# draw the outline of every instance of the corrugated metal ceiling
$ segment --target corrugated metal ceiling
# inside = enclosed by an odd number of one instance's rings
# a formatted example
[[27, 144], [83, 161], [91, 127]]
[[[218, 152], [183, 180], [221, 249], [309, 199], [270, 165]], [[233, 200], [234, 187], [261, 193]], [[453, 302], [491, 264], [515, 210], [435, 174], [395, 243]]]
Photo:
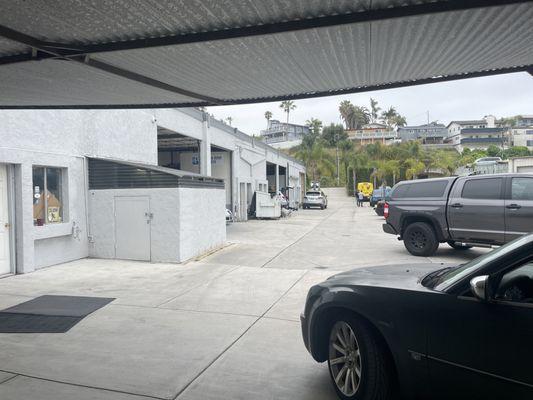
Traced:
[[[35, 45], [34, 55], [49, 57], [48, 51], [64, 56], [62, 45], [74, 53], [66, 55], [75, 61], [46, 60], [12, 63], [11, 55], [32, 52], [27, 45], [0, 38], [0, 107], [21, 106], [145, 106], [192, 105], [257, 101], [352, 91], [398, 83], [412, 83], [434, 77], [533, 66], [533, 2], [525, 2], [514, 4], [382, 19], [252, 36], [237, 36], [229, 39], [201, 41], [116, 51], [90, 52], [90, 58], [120, 69], [119, 75], [83, 65], [86, 46], [100, 49], [100, 44], [156, 38], [259, 26], [295, 21], [308, 21], [314, 18], [364, 13], [375, 9], [406, 10], [411, 6], [446, 3], [442, 1], [367, 0], [123, 0], [15, 1], [0, 0], [0, 25], [44, 42], [45, 46]], [[171, 90], [161, 90], [162, 84]]]

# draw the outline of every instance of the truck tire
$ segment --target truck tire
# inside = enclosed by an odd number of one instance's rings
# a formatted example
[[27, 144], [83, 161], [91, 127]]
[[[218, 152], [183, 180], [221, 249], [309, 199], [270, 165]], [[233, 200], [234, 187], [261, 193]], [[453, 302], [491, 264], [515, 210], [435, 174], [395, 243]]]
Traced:
[[472, 248], [474, 246], [466, 245], [462, 245], [459, 243], [451, 241], [449, 241], [447, 242], [449, 246], [456, 250], [467, 250]]
[[416, 222], [407, 226], [402, 236], [406, 248], [413, 256], [426, 256], [424, 257], [434, 255], [439, 245], [435, 232], [430, 224], [423, 222]]

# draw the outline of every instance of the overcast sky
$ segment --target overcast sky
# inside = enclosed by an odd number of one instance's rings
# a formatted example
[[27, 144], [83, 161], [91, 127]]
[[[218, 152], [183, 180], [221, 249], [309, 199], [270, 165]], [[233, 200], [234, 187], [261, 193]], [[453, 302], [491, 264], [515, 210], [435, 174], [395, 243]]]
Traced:
[[[398, 112], [406, 117], [408, 124], [413, 125], [427, 123], [427, 110], [431, 121], [438, 120], [446, 125], [450, 120], [471, 119], [478, 119], [491, 113], [497, 117], [525, 114], [533, 114], [533, 77], [527, 73], [510, 74], [401, 88], [348, 95], [334, 96], [296, 101], [297, 108], [290, 115], [290, 122], [301, 124], [312, 117], [320, 119], [325, 124], [341, 122], [337, 107], [341, 101], [346, 99], [355, 104], [369, 107], [369, 97], [375, 98], [382, 109], [394, 106]], [[208, 111], [218, 119], [233, 118], [232, 126], [236, 127], [245, 133], [258, 135], [260, 131], [266, 128], [265, 111], [272, 111], [274, 119], [285, 121], [285, 115], [279, 107], [280, 102], [243, 105], [208, 107]]]

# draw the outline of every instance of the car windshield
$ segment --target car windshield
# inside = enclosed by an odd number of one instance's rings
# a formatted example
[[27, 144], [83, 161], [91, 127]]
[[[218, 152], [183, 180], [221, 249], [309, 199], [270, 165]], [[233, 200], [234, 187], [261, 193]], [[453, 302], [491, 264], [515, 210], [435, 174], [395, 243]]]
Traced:
[[496, 259], [516, 250], [519, 247], [531, 240], [528, 236], [523, 236], [512, 241], [490, 252], [456, 268], [452, 268], [439, 275], [436, 279], [432, 279], [430, 283], [424, 286], [435, 288], [435, 290], [442, 291], [447, 289], [475, 271], [490, 263]]

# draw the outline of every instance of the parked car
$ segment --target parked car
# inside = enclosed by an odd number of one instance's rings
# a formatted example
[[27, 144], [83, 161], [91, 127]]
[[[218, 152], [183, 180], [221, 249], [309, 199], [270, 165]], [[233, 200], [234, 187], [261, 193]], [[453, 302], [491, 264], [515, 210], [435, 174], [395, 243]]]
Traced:
[[533, 399], [533, 376], [531, 362], [533, 355], [533, 234], [529, 234], [465, 264], [453, 266], [434, 264], [411, 264], [357, 269], [336, 275], [310, 289], [301, 318], [301, 325], [305, 346], [317, 362], [327, 362], [333, 386], [341, 399], [365, 400], [378, 399], [385, 400], [399, 397], [399, 391], [407, 399]]
[[384, 216], [384, 208], [386, 201], [384, 200], [379, 200], [374, 208], [375, 213], [379, 216]]
[[318, 207], [322, 209], [327, 208], [328, 203], [326, 195], [322, 191], [316, 190], [310, 190], [312, 191], [307, 191], [304, 197], [303, 204], [303, 209], [308, 209], [312, 207]]
[[474, 162], [475, 165], [493, 165], [503, 161], [501, 157], [481, 157], [483, 158], [476, 159]]
[[392, 190], [393, 189], [389, 186], [385, 186], [387, 187], [380, 187], [376, 189], [374, 189], [370, 198], [370, 206], [373, 207], [381, 200], [383, 200], [389, 197]]
[[408, 181], [401, 182], [394, 186], [390, 199], [385, 206], [386, 223], [382, 226], [384, 231], [398, 236], [410, 253], [417, 256], [429, 256], [435, 253], [440, 243], [446, 242], [455, 249], [463, 250], [475, 246], [486, 246], [501, 245], [529, 232], [533, 231], [533, 174], [495, 174]]

